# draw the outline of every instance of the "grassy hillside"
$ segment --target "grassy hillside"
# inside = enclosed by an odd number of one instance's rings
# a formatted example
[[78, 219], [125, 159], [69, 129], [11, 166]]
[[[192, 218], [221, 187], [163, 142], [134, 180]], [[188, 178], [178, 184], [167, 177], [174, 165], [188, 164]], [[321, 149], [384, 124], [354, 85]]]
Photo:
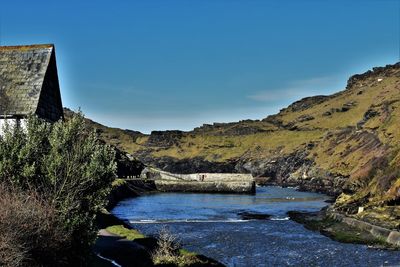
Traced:
[[[204, 125], [189, 132], [174, 131], [154, 132], [150, 135], [145, 135], [138, 132], [110, 128], [91, 122], [92, 127], [98, 128], [103, 139], [110, 143], [148, 163], [163, 168], [169, 168], [177, 162], [185, 162], [186, 166], [192, 161], [200, 159], [210, 164], [216, 163], [237, 162], [236, 170], [243, 170], [242, 166], [258, 163], [255, 175], [278, 176], [284, 173], [286, 179], [300, 183], [312, 183], [314, 178], [321, 176], [330, 176], [331, 180], [319, 180], [318, 188], [331, 187], [339, 187], [338, 193], [343, 192], [335, 205], [339, 209], [354, 214], [359, 206], [366, 207], [367, 212], [361, 215], [373, 220], [379, 220], [385, 214], [391, 218], [386, 221], [400, 221], [400, 213], [397, 205], [400, 200], [400, 63], [374, 69], [363, 74], [351, 76], [344, 90], [333, 95], [309, 97], [296, 102], [276, 114], [261, 120], [247, 120], [234, 123], [216, 123], [212, 125]], [[274, 162], [285, 163], [289, 170], [270, 171], [280, 167], [270, 167]]]
[[[310, 98], [295, 103], [276, 115], [270, 116], [261, 121], [249, 120], [233, 123], [216, 123], [212, 125], [205, 125], [190, 132], [181, 132], [177, 135], [167, 132], [160, 132], [158, 139], [172, 141], [166, 145], [156, 139], [156, 133], [149, 136], [137, 132], [105, 127], [93, 122], [94, 126], [98, 128], [104, 139], [131, 154], [136, 154], [141, 151], [145, 151], [156, 157], [167, 156], [182, 159], [200, 156], [212, 161], [222, 161], [247, 155], [251, 157], [268, 156], [276, 152], [290, 153], [301, 145], [311, 142], [325, 140], [328, 133], [333, 134], [349, 127], [355, 127], [376, 134], [380, 141], [397, 145], [400, 140], [395, 138], [400, 135], [400, 131], [396, 125], [400, 120], [398, 107], [400, 98], [398, 68], [394, 67], [388, 67], [379, 71], [368, 73], [350, 84], [347, 89], [332, 96], [327, 97], [320, 103]], [[331, 163], [331, 156], [326, 163], [324, 156], [316, 159], [325, 167]], [[364, 117], [368, 111], [372, 116], [362, 124]], [[345, 148], [337, 147], [334, 152], [340, 153]], [[322, 146], [314, 150], [323, 154]]]
[[[261, 121], [244, 121], [236, 123], [207, 125], [177, 136], [170, 135], [166, 132], [156, 138], [155, 134], [148, 136], [140, 136], [134, 143], [122, 141], [121, 146], [130, 153], [139, 155], [142, 150], [150, 154], [154, 158], [166, 156], [181, 159], [189, 159], [195, 157], [202, 157], [210, 161], [223, 161], [240, 158], [252, 158], [269, 157], [277, 154], [288, 154], [309, 143], [319, 143], [312, 150], [311, 157], [323, 168], [342, 174], [356, 177], [360, 176], [359, 170], [375, 157], [380, 157], [397, 148], [400, 142], [399, 115], [400, 85], [399, 70], [398, 66], [392, 66], [350, 78], [347, 89], [332, 96], [316, 101], [310, 98], [295, 103], [276, 115], [270, 116]], [[168, 145], [153, 139], [160, 139], [171, 141]]]
[[[131, 130], [108, 127], [91, 120], [89, 118], [85, 118], [85, 122], [89, 130], [95, 130], [100, 135], [101, 139], [123, 151], [130, 153], [137, 150], [141, 149], [140, 140], [143, 139], [144, 141], [148, 138], [143, 134], [137, 131], [133, 131]], [[64, 116], [67, 118], [71, 117], [74, 112], [67, 108], [64, 108]]]

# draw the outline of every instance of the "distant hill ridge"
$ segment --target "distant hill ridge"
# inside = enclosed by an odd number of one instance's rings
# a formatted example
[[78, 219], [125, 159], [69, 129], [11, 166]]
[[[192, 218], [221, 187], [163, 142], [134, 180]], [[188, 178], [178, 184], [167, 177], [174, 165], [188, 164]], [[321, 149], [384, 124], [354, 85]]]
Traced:
[[236, 172], [251, 173], [256, 177], [263, 177], [268, 182], [283, 185], [295, 185], [307, 190], [319, 191], [338, 196], [335, 206], [339, 210], [355, 214], [360, 206], [365, 207], [365, 212], [358, 214], [364, 219], [372, 222], [378, 221], [391, 227], [400, 228], [400, 212], [398, 206], [400, 200], [400, 63], [378, 68], [350, 77], [344, 90], [332, 95], [307, 97], [295, 102], [274, 115], [269, 116], [262, 120], [246, 120], [238, 122], [206, 124], [189, 132], [177, 131], [155, 131], [148, 135], [133, 131], [110, 128], [88, 120], [90, 127], [98, 128], [103, 140], [133, 155], [146, 164], [168, 171], [178, 173], [209, 172]]

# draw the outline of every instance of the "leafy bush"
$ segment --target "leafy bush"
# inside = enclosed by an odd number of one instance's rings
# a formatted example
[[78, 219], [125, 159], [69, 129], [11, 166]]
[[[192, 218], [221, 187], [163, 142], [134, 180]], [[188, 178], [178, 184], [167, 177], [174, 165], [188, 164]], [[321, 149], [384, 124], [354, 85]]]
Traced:
[[82, 255], [89, 247], [96, 237], [96, 228], [94, 222], [96, 214], [104, 205], [115, 175], [116, 166], [115, 161], [115, 153], [112, 148], [99, 142], [95, 133], [88, 133], [85, 129], [83, 114], [77, 114], [65, 122], [61, 121], [51, 124], [43, 121], [33, 116], [27, 119], [25, 127], [14, 127], [6, 124], [0, 137], [0, 181], [10, 188], [27, 191], [33, 190], [39, 194], [44, 200], [55, 208], [57, 221], [61, 223], [63, 229], [71, 239], [71, 249], [79, 251], [74, 255]]

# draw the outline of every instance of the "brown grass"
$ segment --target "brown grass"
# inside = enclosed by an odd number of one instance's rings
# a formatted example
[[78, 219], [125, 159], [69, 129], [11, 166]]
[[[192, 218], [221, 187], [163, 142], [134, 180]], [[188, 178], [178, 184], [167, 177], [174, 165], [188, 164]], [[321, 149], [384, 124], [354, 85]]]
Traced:
[[58, 225], [57, 217], [55, 208], [41, 199], [35, 191], [23, 192], [16, 190], [12, 190], [0, 184], [0, 266], [36, 266], [41, 265], [58, 266], [63, 264], [60, 255], [62, 251], [68, 247], [68, 241], [64, 232]]
[[161, 228], [161, 229], [158, 236], [157, 248], [152, 254], [152, 259], [155, 264], [172, 264], [178, 262], [179, 254], [177, 253], [179, 248], [179, 243], [176, 236], [171, 233], [170, 232], [167, 228]]

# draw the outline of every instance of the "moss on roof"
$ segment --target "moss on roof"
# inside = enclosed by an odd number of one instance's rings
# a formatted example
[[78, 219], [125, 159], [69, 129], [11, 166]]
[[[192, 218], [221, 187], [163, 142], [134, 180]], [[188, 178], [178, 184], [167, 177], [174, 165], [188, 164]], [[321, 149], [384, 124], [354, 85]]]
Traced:
[[35, 45], [30, 45], [12, 46], [0, 46], [0, 51], [7, 51], [11, 50], [18, 51], [25, 51], [39, 49], [49, 49], [54, 48], [54, 45], [52, 44], [33, 44]]

